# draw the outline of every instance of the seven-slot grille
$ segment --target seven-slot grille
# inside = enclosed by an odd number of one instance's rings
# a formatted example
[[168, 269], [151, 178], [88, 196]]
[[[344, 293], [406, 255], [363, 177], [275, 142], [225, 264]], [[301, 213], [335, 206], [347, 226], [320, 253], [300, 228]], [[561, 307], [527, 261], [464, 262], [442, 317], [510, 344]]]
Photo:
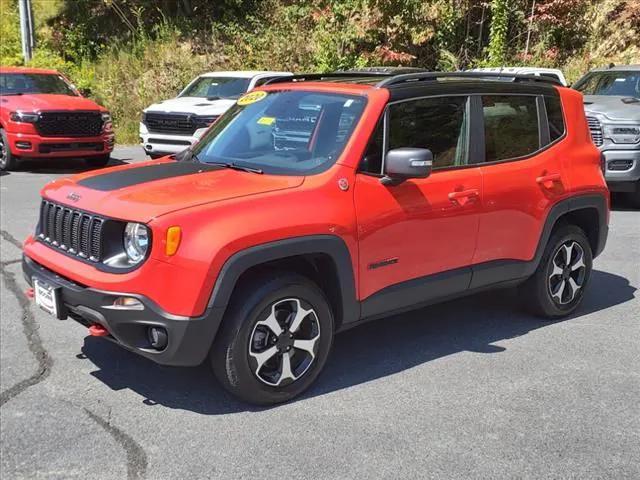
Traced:
[[100, 261], [102, 254], [102, 230], [105, 220], [97, 216], [43, 200], [41, 205], [38, 237], [47, 244], [94, 262]]
[[594, 144], [599, 147], [603, 144], [603, 134], [601, 124], [597, 118], [588, 116], [587, 119], [592, 138]]
[[102, 133], [103, 127], [102, 112], [76, 112], [72, 111], [56, 112], [40, 112], [38, 121], [34, 124], [37, 130], [40, 135], [53, 137], [60, 136], [68, 136], [72, 137], [85, 136], [98, 136]]
[[144, 116], [144, 123], [150, 132], [156, 132], [183, 135], [187, 134], [190, 135], [194, 133], [197, 127], [190, 114], [168, 114], [151, 112], [147, 112]]

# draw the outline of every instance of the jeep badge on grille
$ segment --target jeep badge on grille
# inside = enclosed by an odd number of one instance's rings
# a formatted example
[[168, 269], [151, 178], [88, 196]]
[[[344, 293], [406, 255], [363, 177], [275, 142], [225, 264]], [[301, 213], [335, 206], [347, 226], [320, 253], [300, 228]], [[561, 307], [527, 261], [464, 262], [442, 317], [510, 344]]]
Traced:
[[73, 191], [66, 196], [66, 198], [74, 202], [76, 202], [80, 200], [81, 196]]

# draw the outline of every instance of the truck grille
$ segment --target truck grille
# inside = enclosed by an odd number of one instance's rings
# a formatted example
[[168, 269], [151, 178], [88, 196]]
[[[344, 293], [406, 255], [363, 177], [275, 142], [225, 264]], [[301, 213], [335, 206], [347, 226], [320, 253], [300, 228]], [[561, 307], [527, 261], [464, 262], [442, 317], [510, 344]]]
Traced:
[[597, 118], [588, 116], [587, 118], [588, 124], [592, 139], [594, 144], [599, 147], [603, 144], [603, 134], [601, 124]]
[[144, 117], [144, 122], [150, 132], [155, 132], [182, 135], [190, 135], [194, 133], [196, 129], [196, 125], [189, 114], [170, 114], [147, 112]]
[[106, 219], [44, 200], [41, 202], [40, 219], [37, 233], [39, 239], [53, 247], [63, 250], [69, 253], [94, 262], [100, 262], [102, 255], [102, 230]]
[[102, 133], [103, 125], [102, 114], [99, 112], [79, 112], [65, 111], [63, 112], [41, 112], [35, 126], [39, 134], [46, 137], [67, 136], [71, 137], [98, 136]]

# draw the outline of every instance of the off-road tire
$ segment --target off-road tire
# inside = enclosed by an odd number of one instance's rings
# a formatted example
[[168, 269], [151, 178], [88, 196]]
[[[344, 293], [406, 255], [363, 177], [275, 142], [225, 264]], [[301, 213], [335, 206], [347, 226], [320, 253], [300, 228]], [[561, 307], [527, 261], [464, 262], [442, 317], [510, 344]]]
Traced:
[[[262, 275], [240, 285], [234, 293], [210, 353], [210, 360], [215, 376], [225, 389], [245, 402], [260, 405], [269, 405], [287, 401], [299, 395], [313, 383], [325, 365], [333, 342], [334, 322], [332, 311], [325, 296], [318, 286], [305, 277], [297, 274], [272, 271], [266, 275]], [[277, 386], [267, 384], [256, 370], [262, 374], [257, 359], [251, 355], [258, 334], [274, 333], [263, 324], [276, 309], [286, 307], [291, 299], [299, 299], [298, 305], [292, 302], [290, 307], [301, 308], [300, 312], [310, 311], [301, 322], [296, 337], [303, 334], [302, 328], [317, 327], [319, 333], [314, 345], [315, 353], [310, 363], [296, 380], [284, 379], [285, 384]], [[294, 362], [312, 355], [297, 349], [295, 344], [290, 347], [292, 357], [288, 364], [294, 367]], [[287, 320], [294, 317], [289, 316], [284, 320], [280, 318], [279, 323], [285, 327], [277, 341], [271, 336], [272, 345], [280, 349], [282, 337], [287, 333]], [[270, 358], [269, 362], [280, 362], [281, 378], [284, 371], [282, 361], [283, 355], [279, 353]]]
[[[541, 260], [535, 273], [525, 282], [520, 287], [520, 292], [525, 307], [531, 312], [543, 318], [554, 319], [566, 316], [574, 312], [581, 302], [590, 277], [592, 266], [592, 251], [588, 240], [583, 230], [576, 226], [564, 224], [556, 228], [552, 234], [546, 246]], [[563, 256], [570, 247], [571, 257], [568, 267], [561, 268], [563, 263]], [[579, 289], [575, 293], [570, 280], [566, 277], [568, 269], [569, 275], [573, 281], [573, 285], [579, 285]], [[580, 266], [578, 255], [581, 251], [584, 268]], [[566, 282], [558, 297], [560, 282]], [[554, 267], [556, 272], [560, 269], [562, 273], [554, 273]]]

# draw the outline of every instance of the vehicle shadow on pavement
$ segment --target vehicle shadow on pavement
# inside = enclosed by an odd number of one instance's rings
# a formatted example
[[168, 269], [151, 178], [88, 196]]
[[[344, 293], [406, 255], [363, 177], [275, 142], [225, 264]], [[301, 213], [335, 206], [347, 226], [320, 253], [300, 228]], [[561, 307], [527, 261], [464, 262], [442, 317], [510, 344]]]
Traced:
[[18, 167], [19, 171], [37, 174], [75, 174], [114, 166], [123, 165], [130, 163], [131, 158], [124, 158], [112, 157], [108, 165], [104, 167], [92, 167], [86, 164], [83, 159], [58, 159], [36, 160], [37, 159], [22, 160]]
[[[297, 402], [394, 374], [435, 359], [465, 351], [481, 352], [489, 354], [504, 351], [504, 347], [492, 345], [496, 342], [520, 336], [555, 323], [542, 320], [521, 312], [515, 288], [492, 291], [386, 318], [347, 331], [336, 336], [332, 353], [324, 371], [310, 390], [292, 402]], [[104, 340], [88, 337], [81, 352], [100, 369], [91, 374], [114, 390], [131, 389], [145, 398], [144, 403], [151, 406], [157, 404], [176, 409], [182, 409], [209, 415], [263, 410], [240, 402], [225, 392], [217, 384], [207, 364], [192, 368], [177, 368], [160, 366]], [[594, 270], [583, 304], [575, 314], [559, 321], [568, 321], [633, 300], [636, 289], [626, 278], [602, 271]]]

